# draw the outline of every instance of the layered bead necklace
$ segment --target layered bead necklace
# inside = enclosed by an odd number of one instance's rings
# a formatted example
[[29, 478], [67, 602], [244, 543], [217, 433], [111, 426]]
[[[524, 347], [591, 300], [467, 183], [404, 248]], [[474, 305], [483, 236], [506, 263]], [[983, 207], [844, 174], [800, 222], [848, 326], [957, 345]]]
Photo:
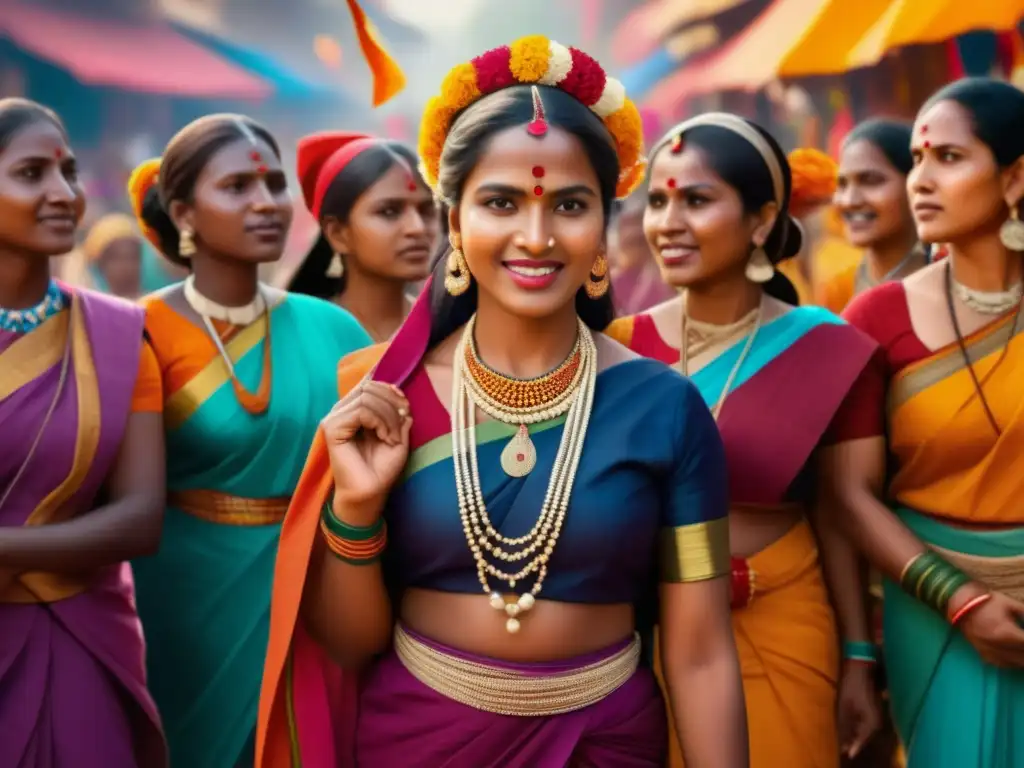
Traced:
[[17, 310], [0, 308], [0, 330], [22, 334], [28, 333], [38, 327], [50, 317], [62, 311], [66, 305], [64, 297], [56, 281], [51, 279], [48, 284], [46, 292], [42, 300], [33, 307]]
[[[474, 559], [480, 583], [493, 608], [505, 614], [508, 633], [519, 632], [521, 615], [532, 608], [547, 576], [547, 567], [564, 523], [592, 409], [597, 373], [597, 354], [592, 335], [584, 323], [579, 320], [576, 347], [564, 363], [546, 377], [517, 381], [486, 368], [476, 353], [473, 335], [475, 316], [467, 324], [454, 358], [452, 389], [452, 451], [460, 516], [467, 543]], [[500, 422], [519, 426], [510, 446], [521, 453], [523, 431], [529, 448], [534, 449], [525, 425], [567, 414], [547, 491], [536, 523], [526, 535], [507, 538], [496, 530], [487, 513], [480, 482], [475, 425], [477, 407]], [[532, 575], [534, 585], [511, 602], [491, 587], [490, 578], [506, 583], [511, 591]], [[492, 560], [512, 564], [516, 572], [497, 567]], [[532, 464], [536, 463], [536, 450], [532, 450]], [[525, 405], [506, 405], [511, 400]], [[523, 461], [514, 456], [517, 467]], [[502, 466], [507, 469], [503, 450]]]
[[[268, 306], [259, 284], [253, 301], [246, 305], [238, 307], [224, 306], [202, 295], [194, 285], [194, 276], [190, 275], [184, 282], [183, 296], [194, 312], [202, 319], [207, 331], [227, 369], [239, 404], [250, 414], [257, 415], [265, 413], [269, 407], [272, 373], [271, 332]], [[213, 319], [241, 328], [250, 325], [262, 316], [266, 325], [260, 382], [255, 393], [249, 391], [236, 376], [234, 365], [220, 335], [213, 323]]]

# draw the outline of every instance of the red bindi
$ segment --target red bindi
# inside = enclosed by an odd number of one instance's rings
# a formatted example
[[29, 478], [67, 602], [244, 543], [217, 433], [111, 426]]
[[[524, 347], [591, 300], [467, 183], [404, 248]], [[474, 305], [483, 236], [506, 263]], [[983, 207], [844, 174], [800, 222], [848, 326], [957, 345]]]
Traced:
[[545, 169], [541, 166], [537, 165], [532, 168], [532, 175], [536, 178], [543, 178], [545, 174]]
[[254, 162], [258, 162], [262, 160], [261, 152], [254, 150], [250, 153], [250, 157]]
[[412, 179], [407, 182], [407, 187], [408, 191], [413, 192], [417, 191], [418, 188], [416, 184]]
[[268, 173], [268, 167], [265, 165], [259, 165], [256, 170], [257, 170], [257, 173], [264, 174]]
[[921, 129], [921, 133], [923, 134], [928, 132], [928, 125], [924, 124], [926, 125], [922, 125]]
[[59, 160], [63, 157], [63, 151], [60, 147], [55, 150], [55, 158]]
[[667, 186], [671, 189], [675, 189], [677, 186], [677, 181], [673, 178], [669, 178], [667, 181]]
[[540, 185], [536, 185], [538, 186], [535, 186], [533, 191], [535, 196], [542, 196], [544, 192], [543, 187]]
[[924, 148], [930, 148], [931, 144], [930, 141], [925, 141], [923, 144]]

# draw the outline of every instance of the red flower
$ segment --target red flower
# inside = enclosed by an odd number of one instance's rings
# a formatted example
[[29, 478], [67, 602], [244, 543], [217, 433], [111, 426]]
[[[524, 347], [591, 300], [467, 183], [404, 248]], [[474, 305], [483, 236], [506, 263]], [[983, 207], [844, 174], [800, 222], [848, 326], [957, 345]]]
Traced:
[[584, 52], [573, 47], [569, 48], [572, 58], [572, 67], [568, 75], [560, 82], [558, 87], [576, 98], [584, 104], [589, 107], [598, 101], [603, 93], [606, 81], [606, 73], [597, 61]]
[[510, 68], [511, 50], [507, 45], [486, 52], [473, 59], [472, 63], [477, 73], [477, 86], [482, 94], [488, 94], [503, 88], [517, 84]]

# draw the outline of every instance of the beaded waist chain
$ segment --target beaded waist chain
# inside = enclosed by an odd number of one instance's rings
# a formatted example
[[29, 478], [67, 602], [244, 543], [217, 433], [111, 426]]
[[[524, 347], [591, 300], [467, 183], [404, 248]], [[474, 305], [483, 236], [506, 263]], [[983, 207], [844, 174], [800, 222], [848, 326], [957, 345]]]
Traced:
[[408, 633], [398, 623], [394, 635], [394, 649], [400, 661], [417, 680], [443, 696], [476, 709], [500, 715], [519, 716], [550, 716], [578, 710], [596, 704], [629, 680], [638, 668], [641, 648], [638, 634], [625, 647], [606, 658], [577, 669], [545, 675], [533, 675], [464, 659], [432, 647]]
[[169, 491], [168, 496], [168, 505], [182, 510], [194, 516], [207, 521], [224, 525], [253, 526], [269, 525], [279, 523], [284, 520], [290, 501], [288, 497], [257, 499], [245, 498], [208, 490], [187, 490], [185, 491]]

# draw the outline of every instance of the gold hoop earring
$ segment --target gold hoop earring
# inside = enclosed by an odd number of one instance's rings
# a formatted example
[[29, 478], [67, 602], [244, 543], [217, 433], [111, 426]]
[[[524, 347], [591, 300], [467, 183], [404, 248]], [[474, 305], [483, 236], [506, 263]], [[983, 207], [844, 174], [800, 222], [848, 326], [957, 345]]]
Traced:
[[181, 230], [179, 234], [178, 255], [187, 259], [192, 257], [196, 252], [196, 248], [194, 240], [194, 235], [191, 230], [186, 228]]
[[1010, 206], [1010, 217], [1000, 228], [999, 236], [1002, 243], [1008, 250], [1018, 252], [1024, 251], [1024, 223], [1019, 219], [1018, 204]]
[[446, 265], [446, 273], [444, 284], [448, 293], [453, 296], [459, 296], [466, 292], [470, 286], [471, 277], [467, 261], [461, 249], [452, 244], [452, 249], [448, 255]]
[[762, 246], [757, 246], [752, 252], [745, 269], [745, 274], [748, 280], [758, 284], [762, 284], [771, 280], [775, 273], [775, 269]]
[[344, 261], [339, 253], [334, 253], [326, 271], [326, 277], [334, 279], [340, 279], [344, 274]]
[[608, 274], [608, 263], [605, 254], [601, 253], [596, 260], [585, 284], [584, 288], [589, 298], [595, 300], [604, 296], [608, 291], [610, 284], [610, 280]]

